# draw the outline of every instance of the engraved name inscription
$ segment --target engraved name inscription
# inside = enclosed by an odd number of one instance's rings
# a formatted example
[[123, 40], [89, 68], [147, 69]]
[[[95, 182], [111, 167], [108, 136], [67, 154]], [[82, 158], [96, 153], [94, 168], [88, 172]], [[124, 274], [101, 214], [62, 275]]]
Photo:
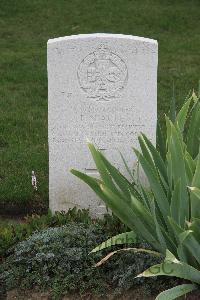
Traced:
[[80, 86], [87, 95], [88, 97], [93, 99], [97, 101], [106, 101], [117, 98], [119, 97], [127, 82], [128, 76], [128, 72], [127, 67], [124, 61], [116, 54], [104, 45], [100, 45], [95, 51], [87, 55], [80, 64], [78, 68], [77, 75], [79, 82]]

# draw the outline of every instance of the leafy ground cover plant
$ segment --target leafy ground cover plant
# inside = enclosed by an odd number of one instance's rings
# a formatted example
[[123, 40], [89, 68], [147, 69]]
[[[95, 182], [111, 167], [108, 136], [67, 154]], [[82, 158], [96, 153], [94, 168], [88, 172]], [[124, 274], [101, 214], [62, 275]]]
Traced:
[[[183, 284], [161, 293], [156, 299], [174, 299], [193, 290], [198, 288], [200, 284], [200, 230], [200, 153], [199, 149], [200, 141], [200, 105], [199, 98], [193, 93], [187, 99], [177, 115], [173, 114], [173, 118], [166, 117], [166, 139], [164, 143], [160, 131], [157, 149], [143, 133], [138, 137], [141, 150], [133, 149], [141, 166], [144, 171], [149, 182], [149, 188], [145, 187], [141, 183], [135, 184], [134, 179], [130, 181], [119, 172], [94, 145], [89, 144], [89, 148], [95, 162], [101, 178], [99, 179], [91, 177], [76, 170], [70, 171], [89, 185], [95, 192], [100, 197], [119, 219], [132, 230], [128, 233], [124, 233], [124, 240], [127, 240], [126, 236], [136, 233], [150, 244], [155, 251], [145, 250], [154, 255], [165, 255], [165, 260], [160, 264], [153, 266], [137, 276], [139, 277], [143, 276], [150, 277], [161, 275], [178, 277], [189, 281], [193, 283]], [[92, 251], [95, 252], [111, 243], [107, 242]], [[114, 251], [104, 258], [100, 264], [105, 261], [117, 251]], [[139, 251], [135, 247], [128, 250]], [[118, 239], [120, 237], [114, 237], [113, 240]]]
[[101, 228], [96, 225], [78, 224], [73, 223], [59, 227], [49, 228], [32, 235], [26, 240], [17, 244], [14, 248], [12, 253], [1, 266], [0, 279], [5, 290], [9, 290], [13, 288], [19, 287], [27, 289], [37, 286], [44, 288], [52, 288], [55, 298], [64, 292], [72, 292], [77, 290], [81, 293], [89, 290], [101, 294], [106, 287], [100, 276], [100, 272], [91, 267], [95, 261], [88, 255], [89, 249], [106, 237]]
[[[123, 255], [119, 253], [116, 255], [100, 268], [94, 268], [95, 261], [100, 259], [100, 252], [93, 255], [88, 255], [95, 245], [102, 242], [110, 236], [104, 226], [99, 224], [75, 223], [70, 223], [63, 226], [45, 229], [32, 235], [26, 240], [15, 245], [11, 253], [0, 266], [0, 299], [1, 293], [5, 295], [7, 291], [17, 287], [22, 291], [32, 289], [36, 286], [39, 291], [50, 291], [50, 296], [54, 299], [60, 299], [64, 294], [77, 296], [88, 299], [97, 296], [107, 300], [108, 293], [116, 297], [131, 289], [134, 291], [141, 287], [140, 294], [142, 290], [141, 299], [145, 299], [150, 295], [167, 287], [170, 285], [162, 279], [155, 278], [151, 279], [141, 278], [134, 279], [135, 276], [145, 268], [149, 267], [153, 264], [161, 262], [161, 258], [152, 256], [147, 253], [133, 253], [128, 252]], [[147, 244], [137, 243], [137, 247], [149, 247]], [[104, 255], [108, 254], [108, 250], [104, 249]], [[120, 249], [119, 246], [115, 246], [114, 250]], [[170, 284], [175, 284], [171, 280]]]
[[81, 210], [74, 208], [66, 212], [57, 212], [53, 215], [49, 210], [48, 214], [40, 216], [36, 215], [28, 216], [22, 219], [20, 223], [16, 221], [14, 224], [4, 223], [0, 222], [0, 261], [2, 260], [12, 252], [12, 247], [21, 241], [26, 239], [36, 231], [38, 232], [51, 227], [56, 227], [64, 225], [71, 223], [75, 223], [77, 224], [82, 223], [88, 225], [94, 224], [95, 223], [100, 225], [106, 231], [108, 235], [112, 235], [118, 232], [124, 232], [126, 229], [124, 225], [120, 222], [118, 218], [110, 215], [105, 215], [103, 219], [93, 220], [89, 214], [89, 211], [85, 209]]

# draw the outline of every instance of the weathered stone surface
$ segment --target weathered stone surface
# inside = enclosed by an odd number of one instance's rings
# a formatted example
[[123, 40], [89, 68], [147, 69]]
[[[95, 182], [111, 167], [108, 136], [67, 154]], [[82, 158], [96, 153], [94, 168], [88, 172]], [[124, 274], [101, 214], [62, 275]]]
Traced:
[[49, 121], [49, 187], [50, 207], [52, 211], [63, 210], [76, 206], [80, 208], [90, 208], [92, 215], [97, 216], [106, 210], [104, 205], [86, 185], [69, 173], [71, 167], [76, 168], [90, 174], [97, 174], [96, 170], [88, 151], [86, 141], [87, 139], [96, 144], [117, 167], [126, 174], [119, 152], [120, 150], [131, 167], [135, 162], [131, 146], [138, 147], [137, 136], [142, 131], [155, 142], [157, 110], [157, 41], [149, 39], [131, 36], [108, 34], [87, 34], [53, 39], [48, 41], [48, 75]]

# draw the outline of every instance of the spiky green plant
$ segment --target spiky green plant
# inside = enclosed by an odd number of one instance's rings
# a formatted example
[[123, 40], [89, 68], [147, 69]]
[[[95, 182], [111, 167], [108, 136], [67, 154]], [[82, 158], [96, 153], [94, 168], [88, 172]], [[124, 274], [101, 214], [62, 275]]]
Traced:
[[[153, 145], [147, 137], [143, 134], [139, 135], [140, 151], [133, 149], [140, 164], [144, 171], [149, 182], [149, 187], [146, 187], [140, 183], [136, 184], [124, 177], [106, 158], [106, 157], [91, 144], [89, 144], [89, 148], [95, 162], [100, 175], [100, 179], [91, 177], [76, 170], [71, 170], [72, 173], [87, 183], [121, 221], [129, 227], [131, 231], [120, 236], [121, 240], [127, 242], [127, 235], [134, 237], [135, 233], [140, 236], [150, 244], [154, 250], [151, 254], [163, 255], [166, 257], [163, 263], [152, 267], [137, 276], [144, 276], [148, 277], [161, 275], [174, 276], [182, 278], [190, 281], [193, 283], [181, 285], [161, 293], [156, 299], [174, 299], [195, 289], [200, 285], [200, 153], [199, 149], [200, 141], [200, 102], [198, 97], [193, 93], [186, 101], [173, 121], [166, 117], [166, 139], [164, 144], [159, 138], [157, 148]], [[92, 251], [95, 252], [111, 244], [110, 241], [99, 246]], [[104, 261], [116, 252], [114, 252], [102, 260]], [[114, 237], [112, 243], [120, 237]], [[138, 251], [134, 247], [132, 251]], [[159, 135], [162, 136], [160, 130]]]

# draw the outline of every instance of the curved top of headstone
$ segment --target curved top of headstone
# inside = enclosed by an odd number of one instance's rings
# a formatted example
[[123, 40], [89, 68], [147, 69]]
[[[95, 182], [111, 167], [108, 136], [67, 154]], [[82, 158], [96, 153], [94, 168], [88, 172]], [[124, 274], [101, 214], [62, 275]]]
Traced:
[[48, 44], [65, 41], [71, 40], [88, 39], [102, 38], [117, 39], [123, 39], [141, 42], [152, 44], [157, 44], [157, 42], [156, 40], [147, 38], [129, 35], [120, 34], [102, 33], [94, 33], [90, 34], [83, 34], [73, 35], [56, 38], [50, 39], [48, 40]]

